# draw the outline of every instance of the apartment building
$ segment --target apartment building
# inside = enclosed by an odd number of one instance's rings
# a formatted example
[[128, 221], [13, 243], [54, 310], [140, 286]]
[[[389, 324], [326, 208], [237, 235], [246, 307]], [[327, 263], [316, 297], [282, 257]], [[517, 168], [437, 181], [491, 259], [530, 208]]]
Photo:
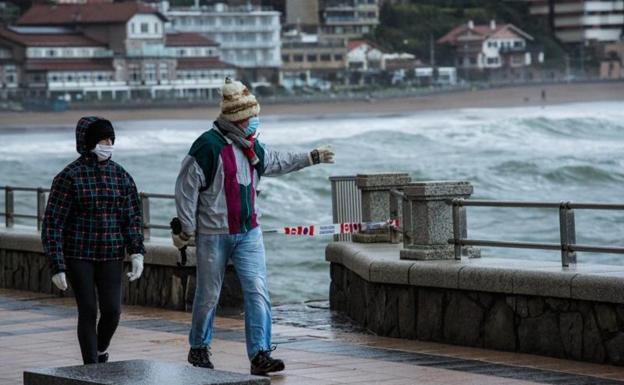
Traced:
[[616, 42], [622, 39], [624, 32], [624, 0], [530, 0], [530, 14], [545, 18], [557, 38], [564, 43], [574, 44], [587, 43], [607, 43]]
[[359, 38], [368, 33], [372, 32], [379, 23], [379, 7], [378, 0], [325, 0], [322, 15], [321, 33], [327, 38], [340, 39], [347, 39]]
[[277, 75], [282, 64], [281, 59], [281, 34], [280, 13], [271, 9], [254, 5], [232, 6], [221, 3], [210, 6], [192, 7], [169, 7], [167, 2], [161, 2], [157, 5], [170, 21], [170, 28], [178, 31], [199, 33], [219, 43], [223, 60], [233, 64], [243, 71], [244, 75], [256, 82], [277, 82]]

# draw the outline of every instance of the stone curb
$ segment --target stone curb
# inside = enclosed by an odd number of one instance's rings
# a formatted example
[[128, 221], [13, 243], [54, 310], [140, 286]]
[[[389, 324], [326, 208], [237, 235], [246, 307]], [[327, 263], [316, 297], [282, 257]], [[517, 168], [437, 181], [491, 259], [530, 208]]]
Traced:
[[341, 264], [369, 282], [439, 288], [456, 289], [486, 292], [564, 298], [624, 304], [624, 266], [617, 266], [590, 264], [579, 264], [574, 268], [563, 269], [558, 262], [486, 258], [464, 260], [460, 262], [453, 260], [425, 261], [399, 260], [399, 246], [388, 244], [367, 244], [344, 242], [333, 242], [326, 247], [326, 261]]

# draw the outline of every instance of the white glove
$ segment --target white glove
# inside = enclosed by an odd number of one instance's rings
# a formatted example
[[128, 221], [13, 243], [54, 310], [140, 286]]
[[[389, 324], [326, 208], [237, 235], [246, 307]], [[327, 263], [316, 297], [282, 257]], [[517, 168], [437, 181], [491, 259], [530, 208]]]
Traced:
[[144, 256], [141, 254], [131, 254], [130, 258], [132, 265], [132, 272], [127, 273], [130, 282], [134, 281], [141, 277], [144, 268], [143, 265]]
[[178, 249], [182, 249], [183, 247], [192, 245], [194, 242], [193, 236], [189, 236], [189, 235], [183, 232], [177, 235], [172, 232], [171, 231], [171, 235], [173, 242], [174, 246]]
[[322, 146], [316, 149], [315, 149], [309, 153], [309, 160], [311, 165], [315, 165], [321, 163], [334, 163], [334, 153], [332, 149], [328, 146]]
[[63, 271], [52, 276], [52, 281], [56, 287], [60, 290], [65, 291], [68, 287], [66, 279], [66, 275]]

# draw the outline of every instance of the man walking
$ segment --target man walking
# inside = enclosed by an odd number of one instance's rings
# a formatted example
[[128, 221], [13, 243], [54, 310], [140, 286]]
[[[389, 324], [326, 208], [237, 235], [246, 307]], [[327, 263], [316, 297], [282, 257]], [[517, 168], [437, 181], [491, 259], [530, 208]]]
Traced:
[[193, 144], [188, 154], [184, 159], [176, 182], [175, 195], [177, 213], [182, 225], [182, 233], [172, 236], [176, 247], [181, 248], [188, 245], [194, 235], [197, 255], [197, 283], [193, 306], [192, 325], [189, 337], [190, 347], [188, 361], [195, 366], [213, 368], [210, 358], [210, 345], [212, 338], [213, 322], [227, 262], [232, 261], [240, 281], [244, 300], [246, 346], [252, 374], [263, 375], [285, 369], [283, 360], [271, 358], [271, 308], [266, 276], [265, 253], [262, 234], [257, 221], [255, 202], [257, 187], [261, 177], [282, 175], [318, 163], [333, 163], [333, 154], [329, 149], [320, 148], [307, 153], [274, 152], [255, 139], [258, 128], [260, 107], [254, 95], [240, 82], [227, 78], [222, 88], [221, 113], [210, 130], [203, 133]]

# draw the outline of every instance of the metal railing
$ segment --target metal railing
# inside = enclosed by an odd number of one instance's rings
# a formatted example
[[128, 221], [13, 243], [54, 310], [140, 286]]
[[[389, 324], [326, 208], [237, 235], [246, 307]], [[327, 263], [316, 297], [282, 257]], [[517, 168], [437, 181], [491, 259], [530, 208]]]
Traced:
[[[532, 202], [510, 201], [492, 201], [455, 199], [449, 202], [452, 206], [453, 238], [448, 242], [455, 245], [455, 259], [461, 259], [463, 247], [468, 246], [476, 246], [529, 249], [552, 250], [561, 250], [561, 262], [563, 267], [568, 267], [572, 264], [576, 264], [576, 252], [590, 252], [624, 254], [624, 247], [612, 247], [576, 244], [576, 237], [574, 210], [624, 210], [624, 204], [607, 204], [560, 202]], [[559, 213], [560, 237], [560, 243], [542, 243], [467, 239], [466, 208], [467, 206], [480, 207], [523, 208], [545, 208], [558, 209]]]
[[[0, 190], [4, 190], [4, 212], [0, 212], [0, 217], [5, 217], [5, 224], [6, 228], [10, 228], [14, 227], [16, 218], [35, 219], [37, 223], [37, 228], [40, 232], [44, 216], [48, 197], [49, 189], [41, 188], [6, 186], [2, 186]], [[150, 206], [150, 199], [164, 199], [173, 200], [175, 195], [140, 192], [139, 194], [143, 219], [143, 232], [145, 240], [150, 239], [152, 229], [170, 230], [169, 224], [155, 223], [151, 223]], [[32, 192], [36, 193], [37, 201], [36, 213], [24, 213], [15, 211], [15, 192]]]
[[[359, 223], [362, 219], [361, 204], [361, 194], [355, 183], [355, 176], [334, 176], [329, 178], [331, 185], [332, 207], [332, 218], [334, 223], [353, 222]], [[334, 235], [334, 240], [339, 241], [351, 241], [351, 234]]]

